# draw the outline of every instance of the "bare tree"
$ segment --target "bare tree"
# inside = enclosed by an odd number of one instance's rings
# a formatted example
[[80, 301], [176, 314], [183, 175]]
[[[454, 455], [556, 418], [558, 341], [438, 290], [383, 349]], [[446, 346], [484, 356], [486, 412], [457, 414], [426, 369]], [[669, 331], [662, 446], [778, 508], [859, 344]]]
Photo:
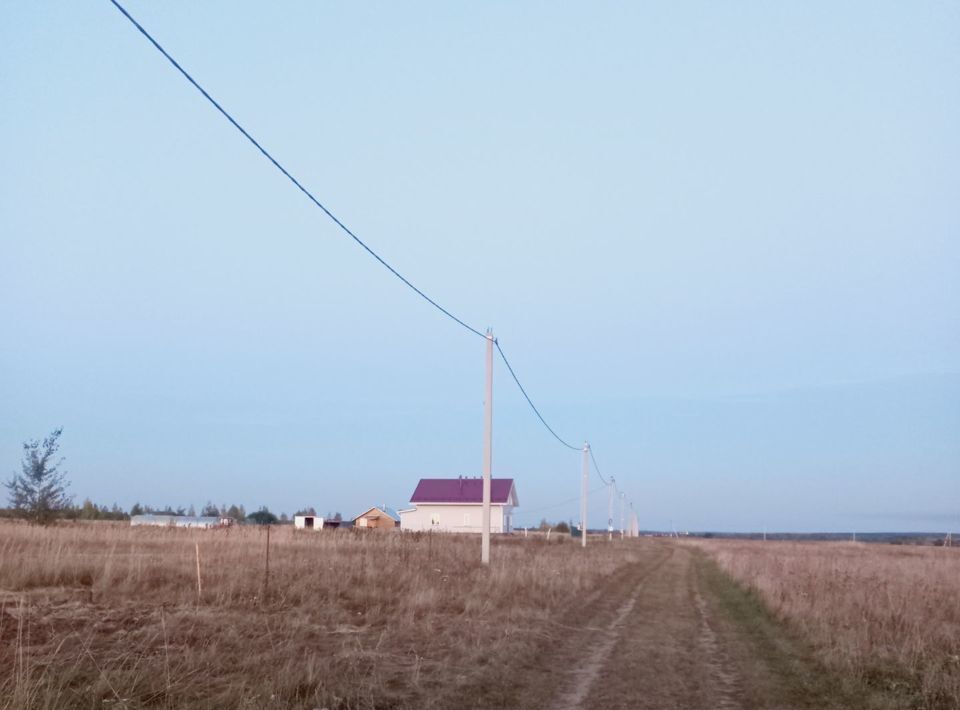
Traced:
[[16, 474], [4, 485], [8, 488], [11, 507], [21, 515], [36, 524], [49, 524], [64, 510], [69, 507], [72, 499], [66, 492], [67, 485], [66, 472], [58, 470], [64, 459], [53, 460], [59, 448], [59, 439], [63, 428], [58, 428], [42, 441], [34, 440], [23, 443], [24, 454], [21, 474]]

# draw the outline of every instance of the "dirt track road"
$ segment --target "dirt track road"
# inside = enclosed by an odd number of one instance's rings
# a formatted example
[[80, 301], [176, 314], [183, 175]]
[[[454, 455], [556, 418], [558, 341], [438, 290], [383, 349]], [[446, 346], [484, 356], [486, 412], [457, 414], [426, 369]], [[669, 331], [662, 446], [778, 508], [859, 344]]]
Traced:
[[581, 639], [581, 643], [564, 643], [550, 651], [536, 670], [527, 671], [519, 682], [520, 707], [578, 710], [624, 708], [752, 710], [770, 708], [882, 708], [885, 704], [865, 690], [826, 672], [814, 659], [808, 647], [768, 616], [750, 595], [731, 583], [701, 552], [678, 542], [651, 542], [642, 562], [630, 566], [603, 596], [589, 600], [566, 625], [567, 639]]

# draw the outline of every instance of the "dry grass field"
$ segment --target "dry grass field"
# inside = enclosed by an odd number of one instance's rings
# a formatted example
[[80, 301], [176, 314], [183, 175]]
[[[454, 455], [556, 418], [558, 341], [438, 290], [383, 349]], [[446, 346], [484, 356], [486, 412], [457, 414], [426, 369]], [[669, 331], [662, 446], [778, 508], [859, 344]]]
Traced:
[[[108, 523], [76, 523], [43, 529], [16, 524], [0, 524], [0, 708], [123, 707], [212, 707], [443, 708], [460, 696], [481, 707], [503, 705], [505, 688], [494, 682], [503, 671], [567, 633], [551, 624], [572, 601], [592, 591], [633, 556], [628, 547], [601, 546], [584, 556], [568, 538], [495, 540], [490, 570], [479, 566], [479, 539], [451, 536], [331, 531], [320, 533], [273, 528], [267, 577], [265, 528], [246, 527], [209, 531], [138, 528]], [[197, 544], [199, 548], [201, 591], [197, 587]]]
[[697, 541], [730, 576], [758, 592], [768, 608], [811, 640], [829, 668], [863, 679], [867, 684], [881, 687], [903, 700], [903, 707], [960, 708], [960, 548], [948, 548], [813, 542]]
[[960, 556], [953, 550], [850, 545], [714, 542], [691, 544], [649, 539], [589, 543], [586, 552], [567, 537], [496, 538], [489, 570], [479, 566], [479, 540], [472, 537], [346, 531], [298, 532], [289, 527], [272, 528], [268, 573], [266, 528], [246, 527], [208, 531], [129, 527], [120, 523], [74, 523], [45, 528], [0, 523], [0, 708], [543, 708], [606, 710], [621, 708], [872, 710], [958, 707], [958, 643]]

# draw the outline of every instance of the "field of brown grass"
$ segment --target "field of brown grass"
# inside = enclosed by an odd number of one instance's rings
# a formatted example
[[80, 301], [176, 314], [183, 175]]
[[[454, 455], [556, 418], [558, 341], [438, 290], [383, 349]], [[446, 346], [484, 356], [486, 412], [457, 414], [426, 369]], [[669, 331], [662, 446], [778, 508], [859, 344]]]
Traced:
[[479, 539], [466, 536], [350, 531], [295, 531], [289, 527], [272, 527], [268, 573], [266, 528], [244, 527], [209, 531], [132, 527], [119, 523], [73, 523], [44, 528], [6, 522], [0, 525], [0, 708], [449, 708], [555, 707], [602, 708], [716, 707], [763, 708], [960, 708], [960, 550], [852, 544], [660, 540], [592, 541], [585, 552], [566, 536], [495, 538], [490, 568], [479, 565]]
[[[442, 708], [458, 697], [460, 706], [502, 706], [500, 673], [568, 633], [552, 624], [579, 595], [590, 593], [633, 555], [629, 545], [598, 545], [586, 556], [567, 537], [495, 539], [490, 569], [479, 565], [479, 538], [452, 536], [273, 529], [267, 577], [265, 528], [245, 527], [211, 531], [136, 528], [112, 523], [64, 524], [45, 529], [10, 523], [0, 525], [0, 708], [123, 707], [167, 707]], [[201, 589], [197, 584], [198, 545]]]
[[903, 699], [903, 707], [960, 708], [960, 549], [844, 543], [732, 541], [694, 541], [709, 553], [725, 572], [755, 591], [776, 615], [804, 634], [815, 646], [828, 667], [854, 675]]

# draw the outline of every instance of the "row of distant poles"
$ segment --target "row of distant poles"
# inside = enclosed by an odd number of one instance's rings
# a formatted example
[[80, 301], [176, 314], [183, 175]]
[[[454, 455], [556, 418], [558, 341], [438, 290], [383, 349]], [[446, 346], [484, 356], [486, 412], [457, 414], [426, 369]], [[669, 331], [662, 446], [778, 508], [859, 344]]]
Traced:
[[[491, 329], [487, 329], [485, 336], [486, 344], [486, 369], [484, 407], [484, 438], [482, 483], [481, 564], [488, 565], [490, 561], [492, 464], [493, 412], [493, 352], [495, 340]], [[587, 544], [588, 497], [590, 464], [590, 445], [585, 441], [582, 450], [582, 467], [580, 501], [580, 513], [581, 547], [585, 548]], [[626, 493], [616, 491], [615, 478], [611, 477], [608, 487], [608, 519], [607, 532], [608, 541], [612, 541], [614, 532], [613, 521], [615, 493], [620, 502], [620, 535], [622, 540], [626, 535], [625, 526], [625, 512]], [[637, 517], [630, 502], [630, 538], [638, 535]]]

